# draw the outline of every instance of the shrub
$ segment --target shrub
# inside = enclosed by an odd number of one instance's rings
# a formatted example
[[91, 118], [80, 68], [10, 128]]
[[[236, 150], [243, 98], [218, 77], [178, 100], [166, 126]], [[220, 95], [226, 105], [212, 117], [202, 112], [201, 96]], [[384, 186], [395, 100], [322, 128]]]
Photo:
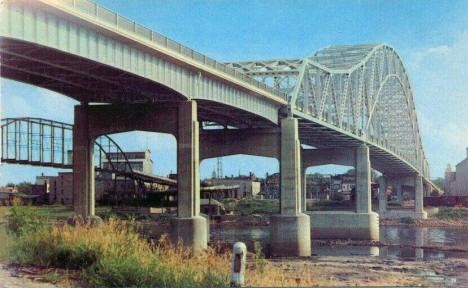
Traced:
[[80, 226], [73, 227], [66, 225], [62, 227], [53, 227], [49, 230], [39, 230], [22, 235], [15, 240], [12, 258], [14, 262], [33, 264], [47, 267], [82, 270], [85, 281], [93, 286], [100, 287], [156, 287], [167, 286], [202, 287], [229, 286], [229, 254], [219, 256], [210, 250], [200, 256], [192, 257], [187, 249], [180, 244], [174, 247], [163, 237], [161, 241], [156, 244], [145, 241], [134, 227], [135, 223], [131, 222], [121, 222], [111, 219], [98, 227]]
[[254, 251], [255, 255], [256, 265], [260, 272], [260, 273], [264, 273], [265, 260], [264, 257], [265, 257], [262, 251], [262, 247], [260, 243], [261, 242], [256, 241], [254, 244]]
[[439, 207], [439, 211], [435, 216], [436, 218], [444, 220], [467, 220], [468, 218], [468, 208], [463, 208], [443, 207]]
[[7, 225], [8, 231], [16, 236], [20, 236], [25, 234], [32, 233], [42, 230], [46, 228], [47, 218], [39, 216], [38, 211], [31, 207], [19, 206], [17, 201], [12, 208], [11, 207], [9, 213], [7, 216], [8, 223]]

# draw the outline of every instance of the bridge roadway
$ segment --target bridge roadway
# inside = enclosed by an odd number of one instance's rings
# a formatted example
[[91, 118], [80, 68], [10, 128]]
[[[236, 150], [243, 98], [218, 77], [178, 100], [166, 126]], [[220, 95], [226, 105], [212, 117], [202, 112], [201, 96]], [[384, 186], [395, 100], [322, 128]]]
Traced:
[[[242, 65], [220, 63], [87, 0], [4, 0], [2, 4], [0, 23], [1, 76], [56, 91], [82, 102], [76, 108], [73, 136], [74, 204], [76, 213], [86, 217], [94, 216], [93, 140], [101, 135], [136, 130], [168, 133], [176, 136], [178, 156], [178, 217], [173, 220], [173, 238], [180, 238], [196, 252], [207, 246], [205, 219], [199, 215], [199, 160], [233, 154], [258, 155], [279, 158], [281, 174], [281, 213], [271, 218], [271, 240], [274, 255], [310, 255], [310, 233], [325, 231], [339, 237], [378, 239], [378, 215], [371, 211], [370, 176], [371, 166], [383, 173], [381, 184], [398, 189], [409, 183], [414, 187], [416, 202], [413, 217], [426, 217], [422, 205], [423, 190], [430, 191], [429, 166], [422, 148], [411, 90], [403, 64], [392, 48], [386, 45], [371, 45], [332, 47], [317, 52], [314, 57], [296, 61], [299, 66], [288, 65], [298, 85], [285, 87], [278, 84], [281, 75], [274, 75], [273, 83], [257, 81], [246, 74], [256, 77]], [[312, 215], [312, 222], [305, 212], [304, 170], [310, 165], [338, 164], [355, 166], [357, 171], [357, 199], [356, 212]], [[217, 131], [200, 129], [200, 122], [207, 121], [234, 128]], [[272, 68], [262, 62], [264, 71]], [[286, 61], [275, 61], [280, 67]]]

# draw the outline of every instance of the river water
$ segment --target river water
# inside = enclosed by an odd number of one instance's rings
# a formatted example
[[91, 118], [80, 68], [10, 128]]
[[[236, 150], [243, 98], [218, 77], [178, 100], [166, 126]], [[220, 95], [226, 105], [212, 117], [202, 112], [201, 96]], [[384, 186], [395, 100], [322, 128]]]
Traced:
[[[380, 256], [378, 257], [412, 260], [436, 259], [441, 258], [468, 258], [468, 253], [464, 252], [444, 251], [437, 249], [426, 247], [442, 247], [446, 250], [467, 243], [468, 239], [468, 229], [444, 228], [418, 227], [394, 226], [380, 226], [380, 240], [381, 246], [351, 246], [347, 245], [321, 246], [316, 245], [312, 247], [313, 254], [321, 256], [349, 256], [353, 255], [370, 256]], [[251, 247], [256, 240], [264, 245], [268, 243], [269, 231], [267, 226], [253, 227], [222, 227], [212, 226], [210, 233], [210, 240], [226, 243], [234, 243], [238, 241], [246, 242]]]

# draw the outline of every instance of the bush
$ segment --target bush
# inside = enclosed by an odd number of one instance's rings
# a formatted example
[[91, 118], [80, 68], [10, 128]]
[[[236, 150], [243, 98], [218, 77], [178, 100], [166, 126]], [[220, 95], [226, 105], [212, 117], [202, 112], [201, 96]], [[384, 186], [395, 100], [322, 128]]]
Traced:
[[444, 220], [467, 220], [468, 218], [468, 208], [463, 208], [443, 207], [439, 207], [439, 211], [435, 216], [436, 218]]
[[10, 210], [7, 216], [8, 223], [7, 225], [8, 231], [16, 236], [21, 236], [29, 233], [33, 233], [47, 228], [47, 218], [39, 216], [38, 211], [31, 207], [21, 206], [20, 207], [18, 202], [14, 202], [14, 206]]
[[409, 224], [414, 224], [416, 222], [415, 219], [414, 219], [410, 217], [403, 217], [401, 218], [400, 219], [400, 223]]
[[62, 227], [53, 227], [48, 230], [38, 230], [23, 234], [15, 239], [11, 257], [14, 262], [24, 263], [56, 268], [82, 270], [85, 281], [93, 286], [100, 287], [150, 287], [173, 286], [196, 287], [200, 286], [209, 287], [229, 286], [229, 254], [221, 256], [215, 254], [210, 250], [202, 256], [191, 257], [189, 252], [181, 244], [175, 247], [164, 238], [157, 244], [151, 243], [142, 238], [134, 228], [135, 222], [121, 222], [111, 219], [97, 227], [85, 226], [79, 226], [73, 227], [66, 225]]
[[256, 241], [254, 244], [254, 251], [255, 255], [256, 265], [259, 270], [260, 273], [264, 273], [265, 259], [264, 259], [265, 257], [262, 251], [262, 247], [260, 243], [261, 242]]

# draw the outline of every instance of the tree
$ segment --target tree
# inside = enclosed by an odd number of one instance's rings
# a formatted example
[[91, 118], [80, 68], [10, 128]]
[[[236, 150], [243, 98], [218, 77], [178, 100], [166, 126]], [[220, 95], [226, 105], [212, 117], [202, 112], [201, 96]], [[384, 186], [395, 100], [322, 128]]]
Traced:
[[25, 182], [22, 182], [17, 185], [18, 191], [19, 193], [26, 194], [32, 194], [32, 183], [24, 181]]
[[432, 180], [432, 181], [438, 188], [443, 189], [445, 185], [445, 179], [441, 177], [439, 177], [437, 178]]

